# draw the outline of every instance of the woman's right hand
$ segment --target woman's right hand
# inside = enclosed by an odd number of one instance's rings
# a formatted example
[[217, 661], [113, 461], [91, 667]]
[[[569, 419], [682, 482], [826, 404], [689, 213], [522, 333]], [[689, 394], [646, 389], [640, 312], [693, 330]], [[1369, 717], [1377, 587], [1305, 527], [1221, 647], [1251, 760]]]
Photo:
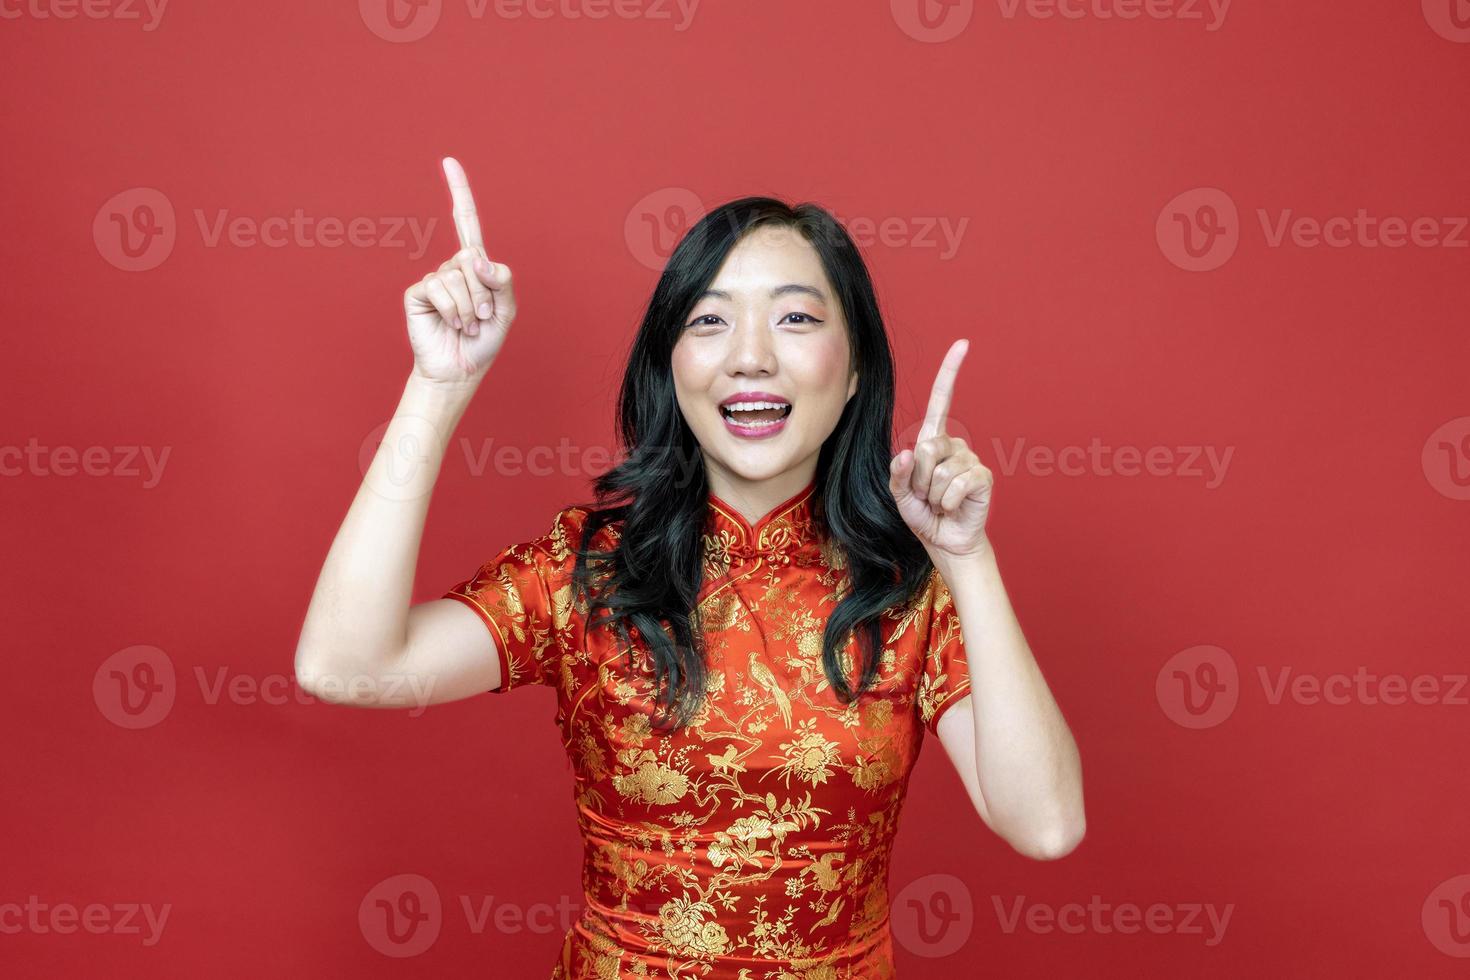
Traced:
[[475, 205], [464, 171], [456, 159], [445, 157], [442, 163], [451, 194], [454, 220], [461, 247], [454, 256], [406, 290], [404, 298], [409, 340], [414, 357], [414, 373], [428, 380], [439, 382], [478, 382], [495, 358], [515, 316], [516, 309], [510, 268], [490, 261], [485, 252]]

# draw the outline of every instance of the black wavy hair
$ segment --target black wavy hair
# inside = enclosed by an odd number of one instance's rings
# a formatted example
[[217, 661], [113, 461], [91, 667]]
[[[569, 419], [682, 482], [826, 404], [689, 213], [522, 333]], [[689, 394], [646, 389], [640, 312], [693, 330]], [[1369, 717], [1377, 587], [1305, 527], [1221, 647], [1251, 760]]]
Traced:
[[[849, 703], [875, 683], [881, 656], [879, 618], [886, 609], [913, 600], [924, 587], [933, 563], [899, 515], [889, 489], [889, 466], [893, 453], [894, 366], [891, 347], [865, 263], [847, 231], [828, 211], [813, 203], [790, 205], [772, 197], [752, 196], [731, 201], [709, 212], [684, 235], [671, 255], [652, 294], [629, 353], [618, 402], [620, 440], [627, 453], [620, 463], [593, 481], [598, 505], [591, 508], [575, 553], [574, 588], [577, 603], [589, 602], [589, 629], [610, 624], [627, 647], [631, 672], [635, 642], [646, 641], [658, 693], [656, 727], [682, 727], [695, 715], [705, 692], [706, 659], [697, 601], [703, 582], [703, 539], [709, 491], [702, 453], [676, 401], [671, 353], [699, 296], [709, 287], [730, 251], [753, 229], [771, 225], [796, 229], [816, 250], [844, 313], [858, 384], [819, 455], [811, 512], [819, 528], [842, 553], [849, 573], [848, 589], [827, 620], [822, 641], [822, 662], [827, 679], [843, 703]], [[592, 551], [586, 546], [602, 527], [621, 523], [616, 549]], [[861, 661], [856, 684], [849, 682], [843, 649], [854, 636]]]

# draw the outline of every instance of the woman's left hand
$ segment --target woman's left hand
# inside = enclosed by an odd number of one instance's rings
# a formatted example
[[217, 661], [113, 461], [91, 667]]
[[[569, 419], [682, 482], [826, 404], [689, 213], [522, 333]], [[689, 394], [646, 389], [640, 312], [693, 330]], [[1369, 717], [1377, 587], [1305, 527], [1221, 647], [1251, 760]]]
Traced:
[[967, 559], [985, 554], [991, 546], [985, 533], [994, 476], [962, 439], [946, 433], [946, 423], [959, 366], [968, 349], [968, 339], [953, 343], [939, 369], [914, 449], [900, 451], [890, 463], [890, 488], [901, 517], [930, 553], [931, 559]]

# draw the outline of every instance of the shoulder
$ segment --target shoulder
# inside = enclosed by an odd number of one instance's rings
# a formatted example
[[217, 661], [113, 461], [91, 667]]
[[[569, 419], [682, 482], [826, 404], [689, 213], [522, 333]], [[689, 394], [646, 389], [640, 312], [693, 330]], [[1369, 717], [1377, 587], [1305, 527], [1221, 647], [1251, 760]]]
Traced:
[[[605, 549], [616, 545], [617, 537], [617, 528], [595, 519], [597, 512], [585, 505], [566, 506], [554, 514], [547, 529], [535, 538], [520, 546], [523, 550], [541, 553], [555, 562], [572, 562], [578, 549]], [[583, 541], [589, 529], [593, 530], [590, 541]]]
[[948, 602], [948, 596], [937, 570], [931, 569], [905, 598], [901, 596], [881, 613], [880, 622], [885, 643], [893, 646], [903, 660], [910, 658], [926, 647], [937, 611]]

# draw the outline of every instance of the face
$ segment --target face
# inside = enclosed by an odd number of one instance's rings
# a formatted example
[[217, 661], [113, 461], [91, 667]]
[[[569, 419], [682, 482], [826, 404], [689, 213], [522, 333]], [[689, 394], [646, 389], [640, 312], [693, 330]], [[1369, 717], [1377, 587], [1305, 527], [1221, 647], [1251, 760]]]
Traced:
[[765, 225], [747, 234], [732, 250], [709, 288], [690, 312], [671, 358], [678, 404], [704, 455], [711, 490], [729, 501], [736, 495], [750, 498], [753, 486], [766, 485], [773, 504], [799, 491], [814, 477], [818, 454], [857, 386], [844, 315], [815, 249], [794, 227]]

